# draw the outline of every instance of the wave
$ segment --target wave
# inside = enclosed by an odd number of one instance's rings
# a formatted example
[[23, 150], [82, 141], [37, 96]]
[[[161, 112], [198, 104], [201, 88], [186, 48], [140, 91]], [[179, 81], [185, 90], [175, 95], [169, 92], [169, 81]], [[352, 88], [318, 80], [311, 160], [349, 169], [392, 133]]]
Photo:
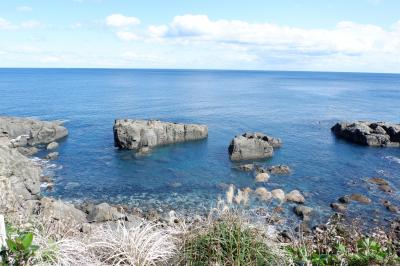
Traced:
[[386, 156], [385, 159], [390, 160], [388, 161], [394, 162], [398, 164], [400, 164], [400, 158], [395, 156]]

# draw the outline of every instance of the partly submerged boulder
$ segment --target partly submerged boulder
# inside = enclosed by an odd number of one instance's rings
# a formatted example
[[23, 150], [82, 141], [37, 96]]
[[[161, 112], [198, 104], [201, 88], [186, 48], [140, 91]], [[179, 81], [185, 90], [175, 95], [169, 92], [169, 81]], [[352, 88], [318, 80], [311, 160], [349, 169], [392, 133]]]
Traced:
[[245, 133], [245, 134], [237, 136], [232, 140], [230, 144], [228, 149], [231, 161], [235, 161], [246, 160], [267, 158], [272, 157], [273, 153], [273, 149], [280, 147], [282, 143], [281, 139], [268, 136], [262, 133]]
[[183, 142], [203, 139], [208, 137], [208, 128], [206, 125], [192, 124], [182, 124], [158, 121], [159, 120], [141, 120], [119, 119], [115, 121], [114, 128], [114, 136], [115, 146], [124, 149], [140, 150], [153, 147]]
[[332, 131], [337, 137], [342, 138], [354, 143], [362, 145], [381, 147], [400, 147], [400, 125], [381, 122], [375, 122], [357, 121], [359, 122], [349, 123], [344, 122], [338, 123], [331, 128]]

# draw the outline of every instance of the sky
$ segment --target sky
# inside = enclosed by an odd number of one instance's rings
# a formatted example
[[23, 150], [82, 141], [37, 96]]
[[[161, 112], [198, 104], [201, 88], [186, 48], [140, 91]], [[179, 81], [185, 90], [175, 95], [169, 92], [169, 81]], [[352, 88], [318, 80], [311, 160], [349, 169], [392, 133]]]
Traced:
[[400, 73], [400, 0], [249, 0], [245, 1], [223, 0], [157, 0], [138, 1], [132, 0], [0, 0], [0, 67], [133, 68], [214, 69], [280, 70], [309, 71], [376, 72]]

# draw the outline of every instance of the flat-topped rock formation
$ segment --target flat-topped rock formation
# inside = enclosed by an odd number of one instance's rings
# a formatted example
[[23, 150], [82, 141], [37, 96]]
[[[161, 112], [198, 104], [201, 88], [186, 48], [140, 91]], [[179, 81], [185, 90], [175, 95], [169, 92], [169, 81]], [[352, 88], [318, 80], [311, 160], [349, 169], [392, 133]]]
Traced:
[[349, 123], [344, 122], [338, 123], [331, 128], [332, 131], [337, 137], [342, 138], [354, 143], [362, 145], [381, 147], [400, 147], [400, 124], [393, 124], [382, 122], [377, 122], [357, 121], [359, 122]]
[[28, 118], [24, 118], [10, 117], [0, 116], [0, 136], [5, 136], [12, 140], [13, 145], [16, 147], [32, 146], [40, 144], [47, 144], [62, 138], [68, 135], [68, 130], [62, 126], [62, 122], [56, 121], [41, 121], [33, 119]]
[[184, 124], [165, 122], [154, 120], [142, 120], [120, 119], [116, 119], [114, 126], [114, 136], [115, 146], [124, 149], [130, 149], [140, 151], [159, 146], [183, 142], [203, 139], [208, 137], [208, 128], [206, 125], [192, 124]]
[[274, 148], [278, 148], [281, 147], [282, 143], [281, 139], [268, 136], [262, 133], [255, 132], [257, 133], [246, 133], [242, 135], [237, 136], [232, 140], [228, 149], [230, 158], [233, 161], [247, 160], [267, 158], [272, 157]]

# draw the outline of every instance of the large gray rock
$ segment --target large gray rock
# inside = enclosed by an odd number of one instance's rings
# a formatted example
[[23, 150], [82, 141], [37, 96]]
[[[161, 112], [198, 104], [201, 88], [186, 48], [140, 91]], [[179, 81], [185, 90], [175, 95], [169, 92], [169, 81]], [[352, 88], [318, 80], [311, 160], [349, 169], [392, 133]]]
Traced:
[[56, 121], [41, 121], [33, 119], [28, 118], [6, 117], [0, 117], [0, 135], [5, 136], [11, 139], [14, 147], [32, 146], [40, 144], [47, 144], [62, 138], [68, 135], [68, 130], [62, 126], [62, 122]]
[[87, 220], [90, 222], [101, 222], [117, 220], [125, 218], [125, 215], [119, 212], [116, 207], [110, 206], [110, 205], [106, 203], [102, 203], [100, 204], [91, 206], [87, 209], [88, 213]]
[[12, 148], [12, 144], [9, 139], [4, 137], [0, 139], [0, 211], [13, 211], [25, 207], [26, 201], [38, 199], [40, 190], [40, 177], [42, 172], [40, 167], [23, 155], [16, 149]]
[[75, 207], [73, 204], [64, 202], [63, 201], [45, 197], [41, 199], [40, 204], [40, 211], [44, 218], [48, 221], [54, 220], [61, 221], [65, 224], [74, 226], [78, 225], [82, 226], [83, 224], [87, 222], [85, 213]]
[[332, 131], [337, 137], [342, 138], [354, 143], [362, 145], [381, 147], [400, 147], [400, 125], [396, 124], [392, 124], [381, 122], [375, 122], [357, 121], [359, 122], [349, 123], [344, 122], [338, 123], [331, 128]]
[[114, 134], [115, 146], [125, 149], [140, 150], [154, 147], [164, 145], [207, 138], [208, 134], [208, 128], [206, 125], [188, 124], [182, 124], [163, 122], [156, 120], [136, 120], [125, 119], [121, 120], [115, 120], [114, 129]]
[[280, 147], [282, 143], [281, 139], [268, 136], [262, 133], [245, 133], [245, 134], [237, 136], [232, 140], [228, 149], [231, 161], [249, 160], [254, 159], [268, 158], [273, 156], [273, 149]]

